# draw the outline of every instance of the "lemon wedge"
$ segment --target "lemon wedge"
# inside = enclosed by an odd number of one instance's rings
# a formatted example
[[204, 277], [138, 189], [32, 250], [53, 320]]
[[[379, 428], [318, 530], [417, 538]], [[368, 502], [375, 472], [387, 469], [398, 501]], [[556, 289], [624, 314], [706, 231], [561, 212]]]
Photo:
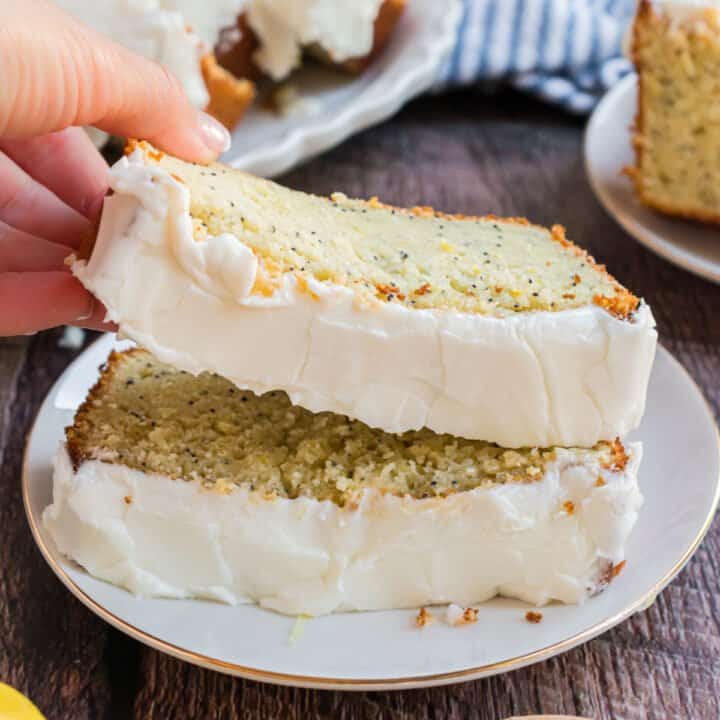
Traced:
[[46, 720], [33, 703], [16, 690], [8, 685], [0, 682], [0, 720]]

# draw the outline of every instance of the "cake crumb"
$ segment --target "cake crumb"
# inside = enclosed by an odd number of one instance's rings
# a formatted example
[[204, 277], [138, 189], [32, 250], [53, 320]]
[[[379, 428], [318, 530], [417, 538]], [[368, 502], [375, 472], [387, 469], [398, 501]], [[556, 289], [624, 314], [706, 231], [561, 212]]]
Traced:
[[611, 444], [612, 455], [609, 461], [602, 465], [607, 469], [616, 472], [624, 470], [629, 460], [629, 456], [619, 438], [616, 438]]
[[602, 487], [606, 485], [607, 484], [605, 480], [600, 476], [599, 475], [595, 483], [595, 487]]
[[525, 616], [526, 621], [533, 624], [537, 624], [541, 622], [543, 618], [542, 613], [534, 611], [528, 611]]
[[128, 495], [127, 494], [124, 498], [124, 500], [125, 504], [129, 505], [132, 504], [133, 500], [132, 496]]
[[621, 573], [627, 563], [624, 559], [623, 561], [617, 564], [612, 566], [609, 572], [610, 579], [617, 577]]
[[477, 608], [463, 608], [460, 606], [452, 603], [447, 607], [446, 614], [446, 621], [449, 625], [460, 626], [470, 624], [477, 622], [478, 612]]
[[563, 503], [563, 508], [568, 515], [572, 515], [574, 513], [575, 509], [575, 505], [572, 501], [568, 500]]
[[415, 619], [415, 624], [417, 628], [422, 628], [430, 624], [434, 621], [434, 617], [430, 611], [425, 607], [421, 607]]

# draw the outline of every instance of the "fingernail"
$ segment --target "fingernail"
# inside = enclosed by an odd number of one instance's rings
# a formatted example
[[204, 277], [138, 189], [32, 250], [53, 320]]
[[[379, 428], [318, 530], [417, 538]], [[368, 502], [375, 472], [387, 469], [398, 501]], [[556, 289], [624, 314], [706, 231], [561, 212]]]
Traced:
[[231, 137], [229, 131], [221, 123], [211, 116], [203, 111], [198, 111], [198, 126], [205, 145], [214, 153], [218, 154], [228, 151], [231, 145]]

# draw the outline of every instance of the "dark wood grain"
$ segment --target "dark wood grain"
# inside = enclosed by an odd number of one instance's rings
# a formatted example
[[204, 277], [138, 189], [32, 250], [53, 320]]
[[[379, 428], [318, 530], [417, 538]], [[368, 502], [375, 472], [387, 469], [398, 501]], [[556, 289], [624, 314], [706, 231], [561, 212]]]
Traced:
[[38, 407], [54, 380], [72, 357], [72, 353], [57, 347], [58, 331], [40, 334], [27, 346], [26, 340], [5, 340], [0, 347], [0, 375], [7, 384], [3, 392], [6, 398], [5, 415], [9, 420], [2, 441], [2, 464], [0, 468], [0, 679], [27, 693], [50, 718], [101, 718], [111, 700], [105, 651], [109, 634], [103, 622], [89, 613], [54, 579], [33, 543], [24, 514], [19, 482], [25, 438]]
[[[490, 679], [443, 688], [392, 693], [339, 693], [281, 688], [227, 677], [168, 658], [118, 634], [85, 610], [60, 586], [35, 550], [22, 513], [19, 484], [22, 449], [29, 422], [48, 387], [74, 354], [56, 347], [57, 331], [33, 338], [0, 342], [0, 570], [0, 677], [31, 695], [49, 718], [195, 718], [304, 720], [308, 719], [489, 720], [540, 712], [574, 714], [605, 720], [668, 719], [716, 720], [720, 713], [720, 532], [716, 523], [692, 562], [651, 607], [583, 647], [535, 666]], [[338, 189], [355, 196], [377, 195], [393, 204], [428, 204], [450, 212], [518, 214], [544, 224], [563, 222], [570, 237], [588, 248], [624, 282], [646, 298], [653, 307], [663, 343], [678, 357], [701, 387], [717, 415], [720, 404], [720, 288], [688, 274], [651, 255], [628, 236], [598, 207], [585, 178], [581, 158], [582, 123], [513, 95], [491, 97], [468, 93], [419, 101], [382, 126], [371, 130], [281, 178], [287, 185], [324, 194]]]

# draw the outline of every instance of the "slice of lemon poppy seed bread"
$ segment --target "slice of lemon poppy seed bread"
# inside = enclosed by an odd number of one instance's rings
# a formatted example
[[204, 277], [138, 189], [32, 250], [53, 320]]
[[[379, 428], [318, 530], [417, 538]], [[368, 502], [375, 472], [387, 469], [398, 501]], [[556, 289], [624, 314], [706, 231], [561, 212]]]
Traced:
[[632, 55], [638, 74], [639, 89], [634, 141], [636, 164], [627, 170], [643, 203], [664, 213], [720, 224], [720, 40], [720, 4], [712, 0], [692, 2], [641, 0], [633, 27]]
[[281, 388], [293, 402], [313, 411], [336, 411], [390, 432], [427, 428], [463, 437], [487, 440], [507, 447], [565, 445], [588, 446], [623, 435], [639, 423], [657, 340], [651, 310], [565, 237], [561, 227], [548, 230], [519, 219], [449, 216], [424, 208], [405, 210], [335, 194], [329, 199], [304, 194], [217, 164], [205, 166], [181, 162], [139, 142], [109, 173], [113, 195], [107, 198], [97, 241], [89, 261], [76, 261], [72, 270], [103, 302], [123, 333], [167, 362], [190, 372], [212, 371], [259, 393]]
[[452, 602], [467, 605], [501, 594], [539, 604], [554, 600], [577, 603], [603, 587], [624, 565], [624, 547], [641, 503], [636, 477], [640, 446], [601, 442], [593, 448], [528, 448], [511, 451], [483, 441], [464, 440], [423, 430], [392, 435], [341, 415], [314, 413], [292, 405], [283, 391], [256, 396], [213, 374], [194, 376], [161, 363], [143, 350], [112, 355], [98, 382], [78, 412], [56, 460], [53, 501], [43, 518], [59, 549], [97, 576], [147, 596], [208, 597], [231, 603], [250, 601], [290, 614], [403, 607]]

